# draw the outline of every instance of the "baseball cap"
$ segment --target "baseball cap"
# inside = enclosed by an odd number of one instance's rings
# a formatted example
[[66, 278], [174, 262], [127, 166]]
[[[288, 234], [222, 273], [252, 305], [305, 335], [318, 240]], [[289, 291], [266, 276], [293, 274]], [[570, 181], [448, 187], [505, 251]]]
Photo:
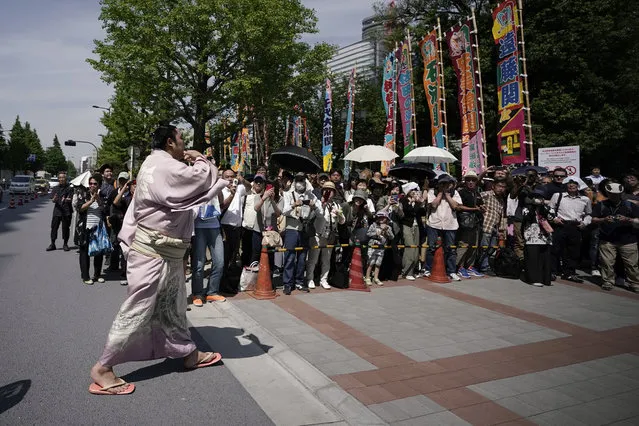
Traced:
[[389, 218], [389, 215], [387, 211], [385, 210], [381, 210], [376, 213], [376, 217], [382, 217]]
[[266, 181], [266, 179], [264, 175], [262, 174], [256, 174], [253, 179], [254, 182], [259, 180], [264, 181]]
[[299, 173], [296, 173], [294, 178], [296, 181], [305, 180], [306, 180], [306, 174], [302, 172], [297, 172]]
[[118, 176], [118, 180], [123, 179], [127, 180], [128, 181], [130, 177], [129, 173], [122, 171], [124, 172], [120, 172]]
[[318, 179], [323, 179], [321, 178], [328, 179], [329, 179], [329, 175], [327, 173], [323, 172], [318, 174]]
[[605, 185], [605, 190], [610, 194], [620, 194], [624, 192], [624, 186], [619, 183], [609, 183]]

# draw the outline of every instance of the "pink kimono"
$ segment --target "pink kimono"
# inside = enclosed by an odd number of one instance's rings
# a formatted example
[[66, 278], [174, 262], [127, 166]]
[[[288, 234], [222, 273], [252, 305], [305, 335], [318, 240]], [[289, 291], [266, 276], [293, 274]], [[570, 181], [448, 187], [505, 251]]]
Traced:
[[204, 158], [198, 158], [192, 166], [187, 166], [162, 150], [154, 150], [143, 163], [137, 177], [137, 186], [133, 200], [126, 213], [122, 229], [118, 236], [127, 262], [128, 295], [113, 322], [103, 354], [99, 362], [105, 366], [113, 366], [125, 362], [167, 358], [180, 358], [188, 355], [196, 349], [188, 329], [186, 315], [187, 305], [183, 259], [193, 231], [193, 207], [208, 202], [228, 184], [224, 179], [217, 180], [218, 169]]

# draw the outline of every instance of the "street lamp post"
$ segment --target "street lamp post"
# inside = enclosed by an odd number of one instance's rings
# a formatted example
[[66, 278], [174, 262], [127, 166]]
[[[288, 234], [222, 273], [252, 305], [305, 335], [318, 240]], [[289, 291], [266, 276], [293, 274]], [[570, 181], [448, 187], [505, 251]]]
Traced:
[[92, 108], [101, 109], [105, 110], [109, 112], [111, 111], [111, 108], [109, 107], [105, 107], [96, 105], [92, 105]]
[[77, 143], [82, 143], [89, 144], [93, 146], [95, 150], [95, 154], [96, 164], [97, 162], [98, 154], [98, 150], [97, 146], [93, 143], [88, 141], [76, 140], [68, 140], [64, 142], [65, 147], [66, 146], [76, 146]]

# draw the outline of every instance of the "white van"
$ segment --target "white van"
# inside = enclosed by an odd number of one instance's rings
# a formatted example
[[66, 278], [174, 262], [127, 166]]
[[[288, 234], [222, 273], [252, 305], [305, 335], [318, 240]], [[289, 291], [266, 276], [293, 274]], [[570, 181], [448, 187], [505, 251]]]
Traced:
[[11, 180], [9, 188], [9, 194], [25, 194], [29, 195], [35, 192], [35, 177], [28, 175], [15, 175]]

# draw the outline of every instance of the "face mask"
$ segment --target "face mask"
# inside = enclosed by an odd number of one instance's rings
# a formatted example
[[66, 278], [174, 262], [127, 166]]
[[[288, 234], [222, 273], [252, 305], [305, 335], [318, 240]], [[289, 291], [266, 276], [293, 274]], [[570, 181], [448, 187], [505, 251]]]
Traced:
[[295, 182], [295, 188], [296, 192], [300, 192], [300, 193], [305, 191], [306, 186], [304, 182]]

